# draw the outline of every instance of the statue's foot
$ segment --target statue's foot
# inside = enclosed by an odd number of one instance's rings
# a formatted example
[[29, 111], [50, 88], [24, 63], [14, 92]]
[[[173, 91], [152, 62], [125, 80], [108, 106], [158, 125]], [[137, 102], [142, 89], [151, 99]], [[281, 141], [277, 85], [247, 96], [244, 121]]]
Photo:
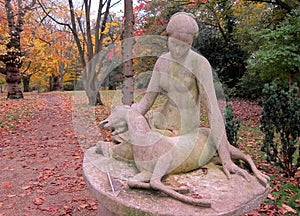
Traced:
[[260, 183], [265, 187], [267, 187], [270, 181], [270, 178], [266, 175], [260, 172], [255, 165], [253, 161], [249, 155], [244, 156], [246, 157], [246, 161], [250, 166], [252, 170], [252, 171]]
[[265, 187], [267, 187], [269, 185], [270, 179], [268, 176], [262, 173], [258, 170], [255, 172], [254, 173], [254, 174], [260, 183], [261, 184]]

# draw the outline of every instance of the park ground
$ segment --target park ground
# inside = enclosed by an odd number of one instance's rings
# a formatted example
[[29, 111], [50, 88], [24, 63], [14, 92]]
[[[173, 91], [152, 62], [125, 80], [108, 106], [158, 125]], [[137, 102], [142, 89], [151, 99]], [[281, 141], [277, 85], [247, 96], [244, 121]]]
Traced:
[[[82, 162], [84, 153], [83, 146], [79, 145], [78, 137], [75, 133], [72, 118], [72, 92], [53, 92], [51, 93], [25, 93], [25, 99], [19, 100], [6, 100], [4, 94], [0, 94], [0, 216], [42, 216], [47, 215], [68, 216], [92, 216], [97, 215], [97, 200], [90, 194], [82, 175]], [[298, 172], [295, 178], [287, 178], [274, 166], [264, 161], [264, 154], [259, 150], [263, 138], [259, 128], [259, 120], [261, 109], [256, 103], [237, 99], [230, 102], [237, 118], [241, 120], [242, 124], [239, 134], [238, 144], [241, 149], [252, 156], [260, 170], [271, 177], [271, 190], [265, 203], [247, 214], [248, 216], [265, 215], [299, 215], [300, 203], [300, 195], [299, 183], [300, 173]], [[97, 120], [105, 118], [109, 112], [109, 106], [98, 106], [96, 110]]]

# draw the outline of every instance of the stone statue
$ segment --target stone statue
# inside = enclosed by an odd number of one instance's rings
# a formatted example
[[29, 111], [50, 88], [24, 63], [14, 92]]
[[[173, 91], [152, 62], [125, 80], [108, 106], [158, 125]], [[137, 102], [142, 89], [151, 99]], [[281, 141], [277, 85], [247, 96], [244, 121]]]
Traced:
[[[210, 208], [210, 201], [188, 197], [180, 193], [180, 189], [167, 187], [161, 181], [162, 177], [171, 173], [180, 173], [192, 171], [208, 163], [217, 153], [221, 162], [223, 171], [230, 180], [232, 173], [238, 174], [249, 181], [247, 171], [236, 165], [233, 160], [242, 160], [248, 163], [253, 173], [262, 185], [267, 186], [270, 179], [260, 172], [253, 163], [252, 159], [230, 144], [227, 140], [223, 117], [218, 105], [210, 64], [204, 57], [191, 50], [192, 43], [199, 31], [197, 23], [190, 14], [179, 12], [172, 16], [167, 27], [169, 52], [159, 57], [155, 65], [149, 85], [145, 94], [139, 103], [134, 104], [130, 107], [125, 106], [116, 107], [108, 118], [100, 123], [103, 128], [112, 130], [114, 135], [125, 142], [116, 148], [113, 154], [117, 157], [134, 160], [139, 173], [128, 181], [128, 185], [133, 188], [150, 188], [159, 190], [178, 200], [191, 204]], [[203, 101], [208, 110], [210, 128], [199, 127], [200, 117], [200, 101]], [[166, 99], [163, 105], [154, 110], [150, 110], [159, 94], [164, 95]]]
[[[128, 140], [132, 147], [132, 151], [135, 163], [139, 173], [132, 178], [128, 182], [129, 187], [134, 188], [155, 189], [163, 192], [174, 198], [187, 203], [197, 205], [203, 207], [210, 207], [210, 202], [202, 199], [196, 199], [185, 196], [177, 192], [181, 190], [180, 188], [170, 188], [165, 186], [161, 181], [162, 177], [169, 174], [188, 172], [203, 166], [212, 159], [216, 151], [215, 146], [209, 144], [207, 141], [210, 131], [206, 128], [197, 128], [193, 131], [184, 135], [170, 137], [164, 136], [158, 132], [151, 129], [145, 117], [129, 106], [125, 105], [116, 107], [108, 118], [101, 122], [101, 126], [106, 129], [122, 132], [128, 131]], [[233, 146], [229, 145], [229, 149], [232, 159], [240, 159], [246, 161], [250, 166], [254, 174], [263, 185], [267, 186], [268, 177], [259, 172], [255, 166], [251, 158], [247, 156]], [[239, 172], [248, 180], [244, 170]]]

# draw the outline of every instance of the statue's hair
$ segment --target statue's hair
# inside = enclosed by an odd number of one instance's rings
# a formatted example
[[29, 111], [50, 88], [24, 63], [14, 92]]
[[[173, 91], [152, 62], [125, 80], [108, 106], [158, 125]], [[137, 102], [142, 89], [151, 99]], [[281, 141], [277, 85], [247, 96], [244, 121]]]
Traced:
[[170, 35], [175, 32], [190, 34], [195, 38], [197, 37], [199, 32], [199, 28], [197, 23], [194, 18], [193, 14], [184, 12], [177, 12], [171, 17], [166, 29], [166, 30], [169, 36]]

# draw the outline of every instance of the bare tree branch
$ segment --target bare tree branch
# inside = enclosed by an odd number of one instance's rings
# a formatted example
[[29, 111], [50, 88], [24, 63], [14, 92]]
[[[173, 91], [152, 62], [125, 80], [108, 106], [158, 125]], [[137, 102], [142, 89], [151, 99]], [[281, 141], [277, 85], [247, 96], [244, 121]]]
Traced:
[[90, 1], [85, 0], [85, 8], [86, 24], [86, 32], [87, 42], [88, 50], [87, 48], [88, 61], [91, 60], [94, 54], [93, 44], [92, 41], [91, 26], [90, 11], [91, 5], [91, 1], [89, 0]]
[[121, 2], [121, 0], [120, 0], [116, 2], [109, 7], [112, 8]]
[[[95, 53], [98, 53], [101, 49], [102, 51], [102, 46], [103, 36], [102, 32], [105, 30], [106, 26], [107, 19], [109, 14], [110, 4], [111, 4], [111, 0], [108, 0], [105, 13], [104, 16], [101, 26], [100, 33], [100, 37], [96, 38], [96, 49]], [[100, 8], [98, 10], [98, 14], [101, 13]]]
[[[78, 16], [77, 15], [78, 14], [74, 14], [76, 15], [77, 24], [78, 22], [79, 29], [83, 36], [84, 34], [85, 36], [85, 33], [84, 29], [82, 25], [82, 23], [80, 19], [82, 18]], [[83, 41], [86, 46], [87, 44], [87, 42], [86, 37], [83, 37]]]
[[40, 21], [40, 23], [44, 23], [42, 22], [48, 17], [51, 12], [51, 9], [49, 12], [45, 12], [44, 10], [45, 15]]
[[49, 46], [53, 45], [48, 41], [46, 41], [46, 40], [39, 37], [37, 39], [49, 45]]
[[226, 33], [224, 29], [222, 27], [220, 23], [220, 20], [215, 11], [212, 7], [208, 6], [206, 7], [212, 12], [214, 17], [215, 17], [215, 19], [217, 22], [217, 26], [225, 41], [226, 42], [228, 42], [228, 38]]
[[57, 20], [49, 14], [51, 13], [49, 12], [47, 12], [43, 4], [38, 0], [38, 3], [41, 7], [43, 11], [47, 16], [48, 17], [56, 23], [60, 25], [67, 26], [72, 32], [73, 30], [69, 24], [61, 22]]
[[101, 32], [99, 32], [101, 20], [102, 14], [102, 10], [104, 6], [102, 2], [102, 0], [99, 3], [98, 11], [97, 16], [95, 30], [95, 53], [98, 53], [99, 52], [99, 48], [97, 48], [99, 45], [99, 40]]
[[31, 63], [31, 61], [30, 61], [27, 66], [25, 70], [20, 73], [23, 75], [27, 72], [30, 67]]
[[84, 56], [84, 51], [80, 41], [76, 27], [75, 14], [73, 2], [72, 0], [69, 0], [69, 9], [71, 17], [72, 28], [72, 33], [74, 37], [75, 41], [76, 44], [78, 49], [81, 61], [82, 67], [85, 68], [86, 64], [86, 62]]

